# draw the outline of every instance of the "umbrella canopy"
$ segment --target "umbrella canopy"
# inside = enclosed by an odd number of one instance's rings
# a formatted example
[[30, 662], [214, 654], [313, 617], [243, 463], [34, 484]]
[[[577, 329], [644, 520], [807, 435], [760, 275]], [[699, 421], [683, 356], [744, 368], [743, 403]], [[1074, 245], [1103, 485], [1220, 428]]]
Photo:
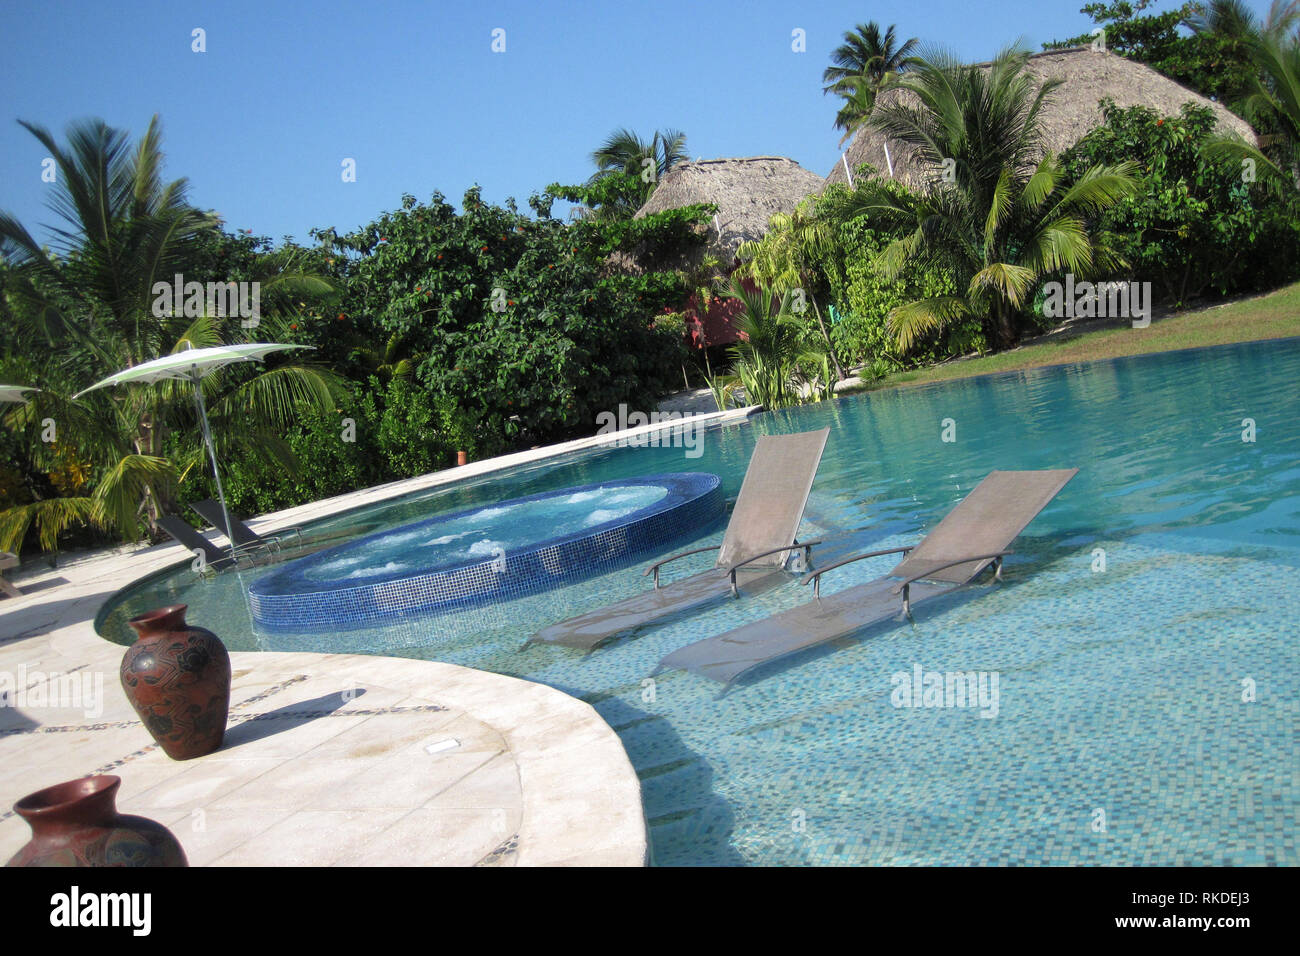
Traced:
[[36, 388], [0, 384], [0, 403], [21, 403], [28, 400], [23, 393], [31, 391], [40, 391]]
[[209, 454], [215, 482], [228, 536], [232, 526], [227, 508], [203, 398], [201, 378], [227, 365], [243, 361], [257, 361], [276, 351], [313, 347], [287, 344], [265, 343], [252, 343], [184, 350], [152, 360], [119, 372], [75, 394], [74, 399], [100, 388], [120, 384], [147, 384], [167, 379], [190, 381], [194, 384], [196, 406], [204, 440]]
[[289, 349], [312, 348], [307, 346], [267, 343], [238, 344], [185, 350], [164, 356], [121, 371], [75, 394], [74, 399], [103, 387], [128, 383], [147, 384], [166, 379], [175, 379], [195, 382], [210, 373], [235, 362], [260, 360], [272, 352]]

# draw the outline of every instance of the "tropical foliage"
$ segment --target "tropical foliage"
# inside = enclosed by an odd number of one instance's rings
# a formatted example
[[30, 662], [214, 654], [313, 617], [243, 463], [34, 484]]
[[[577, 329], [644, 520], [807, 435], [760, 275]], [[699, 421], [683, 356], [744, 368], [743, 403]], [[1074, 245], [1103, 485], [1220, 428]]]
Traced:
[[842, 216], [865, 215], [888, 230], [908, 229], [876, 257], [883, 276], [892, 281], [911, 265], [935, 266], [951, 274], [957, 292], [910, 301], [890, 313], [890, 330], [898, 347], [906, 352], [923, 336], [975, 316], [980, 320], [986, 340], [1002, 348], [1014, 343], [1022, 331], [1038, 281], [1060, 271], [1087, 277], [1119, 264], [1108, 237], [1090, 226], [1099, 214], [1137, 189], [1133, 163], [1093, 167], [1071, 181], [1053, 155], [1043, 155], [1042, 110], [1058, 81], [1037, 82], [1025, 71], [1026, 53], [1006, 50], [986, 69], [967, 66], [942, 53], [920, 61], [894, 84], [913, 95], [882, 105], [871, 118], [872, 126], [915, 149], [921, 162], [941, 173], [922, 194], [899, 194], [870, 179], [844, 201]]
[[595, 201], [581, 208], [584, 214], [603, 220], [628, 220], [650, 197], [662, 176], [687, 158], [685, 133], [671, 129], [656, 131], [647, 142], [631, 130], [619, 129], [613, 133], [591, 155], [597, 170], [586, 183], [591, 188], [613, 181], [619, 184], [601, 194], [590, 194]]
[[1262, 134], [1258, 144], [1222, 136], [1208, 150], [1218, 158], [1234, 158], [1261, 175], [1270, 187], [1290, 195], [1300, 183], [1300, 2], [1276, 0], [1267, 18], [1261, 21], [1235, 0], [1215, 0], [1188, 22], [1198, 36], [1231, 38], [1246, 69], [1251, 70], [1248, 83], [1232, 104]]
[[658, 244], [687, 247], [700, 241], [690, 225], [705, 212], [606, 225], [598, 220], [565, 223], [550, 216], [550, 196], [534, 196], [531, 218], [513, 207], [485, 203], [476, 187], [465, 194], [460, 213], [437, 192], [427, 204], [405, 195], [400, 208], [347, 236], [320, 235], [348, 266], [347, 314], [361, 317], [381, 335], [398, 335], [413, 356], [413, 380], [432, 395], [454, 400], [466, 416], [472, 412], [482, 429], [475, 437], [485, 451], [566, 437], [591, 424], [598, 411], [625, 403], [642, 408], [677, 375], [679, 340], [652, 328], [648, 316], [675, 302], [683, 290], [680, 275], [656, 271], [633, 277], [606, 273], [602, 249], [654, 239]]
[[[249, 340], [239, 318], [211, 313], [188, 315], [157, 306], [155, 282], [169, 283], [203, 255], [204, 243], [216, 230], [216, 220], [187, 204], [185, 180], [163, 181], [160, 130], [156, 116], [138, 142], [97, 120], [69, 127], [66, 147], [40, 126], [23, 123], [55, 160], [57, 171], [50, 207], [60, 220], [54, 250], [42, 247], [14, 217], [0, 212], [0, 253], [6, 264], [5, 291], [13, 338], [27, 345], [18, 352], [30, 359], [24, 382], [41, 388], [28, 404], [10, 411], [7, 423], [25, 434], [29, 470], [48, 473], [69, 455], [88, 464], [87, 480], [75, 483], [76, 493], [47, 498], [35, 487], [30, 500], [0, 512], [0, 548], [14, 550], [34, 522], [44, 547], [52, 547], [59, 533], [74, 523], [100, 525], [128, 539], [137, 537], [161, 512], [174, 507], [176, 487], [203, 460], [191, 390], [175, 382], [92, 395], [76, 402], [71, 393], [117, 371], [179, 350]], [[291, 471], [296, 460], [280, 438], [300, 404], [332, 409], [336, 383], [331, 373], [305, 365], [286, 364], [256, 373], [243, 368], [207, 377], [204, 394], [225, 453], [255, 455]], [[291, 252], [263, 258], [264, 299], [259, 337], [281, 328], [292, 297], [329, 295], [330, 284], [300, 269]]]
[[[891, 278], [886, 278], [877, 264], [877, 257], [894, 241], [906, 236], [905, 227], [889, 231], [883, 222], [864, 214], [837, 223], [837, 242], [843, 251], [838, 260], [826, 260], [828, 278], [837, 307], [832, 317], [832, 337], [838, 351], [850, 364], [867, 366], [873, 376], [909, 365], [939, 360], [973, 351], [984, 351], [987, 346], [977, 317], [955, 322], [930, 335], [920, 337], [907, 351], [898, 347], [888, 325], [891, 313], [908, 302], [953, 295], [957, 288], [949, 271], [916, 262], [908, 263]], [[910, 192], [895, 181], [880, 182], [878, 189], [895, 191], [899, 202], [905, 202]], [[823, 202], [831, 209], [842, 200], [835, 194], [846, 187], [836, 185]]]
[[773, 287], [749, 286], [739, 273], [733, 273], [720, 292], [743, 304], [736, 321], [741, 338], [733, 346], [733, 376], [728, 383], [731, 391], [742, 389], [748, 403], [776, 409], [798, 404], [807, 397], [822, 398], [832, 393], [834, 383], [827, 354], [807, 347], [805, 321], [791, 310], [793, 293], [778, 294]]
[[1081, 176], [1093, 166], [1135, 161], [1141, 174], [1140, 188], [1132, 195], [1119, 200], [1100, 217], [1099, 228], [1113, 237], [1115, 251], [1128, 262], [1131, 275], [1151, 283], [1162, 302], [1179, 308], [1210, 291], [1217, 295], [1260, 290], [1295, 275], [1300, 240], [1294, 191], [1279, 195], [1248, 175], [1232, 157], [1224, 157], [1207, 148], [1215, 139], [1215, 116], [1209, 108], [1185, 105], [1178, 116], [1166, 117], [1143, 107], [1119, 109], [1109, 102], [1102, 107], [1107, 120], [1063, 155], [1062, 162], [1069, 175]]
[[801, 315], [811, 308], [828, 361], [835, 370], [836, 380], [842, 379], [844, 374], [834, 348], [818, 298], [825, 292], [824, 273], [816, 266], [831, 250], [834, 239], [834, 227], [830, 218], [818, 215], [815, 199], [803, 200], [790, 214], [778, 213], [770, 218], [767, 232], [759, 241], [742, 243], [737, 254], [743, 263], [738, 272], [740, 276], [748, 275], [763, 288], [780, 295], [791, 295], [791, 311]]

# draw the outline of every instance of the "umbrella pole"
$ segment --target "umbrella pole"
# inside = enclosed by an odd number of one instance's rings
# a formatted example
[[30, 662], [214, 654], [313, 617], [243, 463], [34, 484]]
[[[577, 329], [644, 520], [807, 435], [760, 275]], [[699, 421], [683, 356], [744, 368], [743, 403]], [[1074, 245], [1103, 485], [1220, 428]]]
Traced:
[[232, 555], [235, 546], [231, 522], [218, 469], [217, 460], [212, 440], [199, 378], [195, 378], [194, 382], [195, 392], [195, 402], [205, 443], [211, 460], [212, 468], [225, 525], [224, 531], [227, 535], [229, 545]]

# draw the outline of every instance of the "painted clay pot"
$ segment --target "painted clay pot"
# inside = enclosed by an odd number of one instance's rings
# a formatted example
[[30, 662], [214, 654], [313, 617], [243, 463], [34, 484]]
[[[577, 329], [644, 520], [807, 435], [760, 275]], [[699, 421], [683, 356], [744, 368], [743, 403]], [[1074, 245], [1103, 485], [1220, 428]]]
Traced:
[[220, 748], [227, 722], [231, 682], [231, 667], [228, 652], [216, 635], [203, 628], [187, 625], [184, 618], [187, 605], [173, 605], [146, 613], [127, 622], [137, 631], [138, 640], [126, 651], [119, 672], [125, 693], [150, 733], [171, 759], [186, 760], [208, 754]]
[[142, 817], [118, 814], [115, 799], [121, 780], [118, 776], [96, 775], [55, 785], [24, 797], [14, 805], [14, 811], [30, 825], [33, 838], [7, 862], [9, 867], [180, 867], [189, 865], [183, 850], [172, 833], [162, 825]]

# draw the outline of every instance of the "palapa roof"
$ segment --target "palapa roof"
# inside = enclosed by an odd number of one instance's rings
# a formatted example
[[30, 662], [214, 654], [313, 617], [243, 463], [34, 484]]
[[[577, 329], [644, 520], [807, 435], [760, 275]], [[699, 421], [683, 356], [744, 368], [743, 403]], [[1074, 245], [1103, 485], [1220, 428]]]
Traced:
[[[1217, 117], [1220, 131], [1236, 133], [1253, 143], [1256, 135], [1248, 124], [1221, 104], [1208, 99], [1139, 62], [1107, 52], [1082, 47], [1036, 54], [1029, 57], [1026, 70], [1040, 81], [1056, 77], [1064, 81], [1046, 100], [1041, 115], [1046, 146], [1056, 154], [1066, 149], [1104, 121], [1099, 102], [1108, 97], [1120, 108], [1144, 106], [1166, 115], [1176, 115], [1184, 103], [1210, 107]], [[860, 164], [870, 163], [886, 178], [892, 161], [893, 177], [913, 188], [923, 187], [935, 177], [935, 170], [925, 169], [908, 145], [889, 140], [879, 131], [865, 125], [858, 131], [844, 159], [855, 172]], [[826, 184], [847, 182], [843, 160], [837, 162], [825, 180]], [[880, 102], [887, 102], [890, 97], [914, 97], [902, 89], [883, 92]]]
[[694, 204], [711, 203], [717, 205], [716, 227], [710, 222], [708, 250], [725, 264], [731, 260], [742, 242], [759, 239], [767, 232], [769, 219], [774, 213], [791, 213], [801, 200], [823, 189], [825, 180], [788, 158], [772, 156], [701, 160], [679, 164], [665, 174], [649, 199], [636, 214], [636, 218]]

